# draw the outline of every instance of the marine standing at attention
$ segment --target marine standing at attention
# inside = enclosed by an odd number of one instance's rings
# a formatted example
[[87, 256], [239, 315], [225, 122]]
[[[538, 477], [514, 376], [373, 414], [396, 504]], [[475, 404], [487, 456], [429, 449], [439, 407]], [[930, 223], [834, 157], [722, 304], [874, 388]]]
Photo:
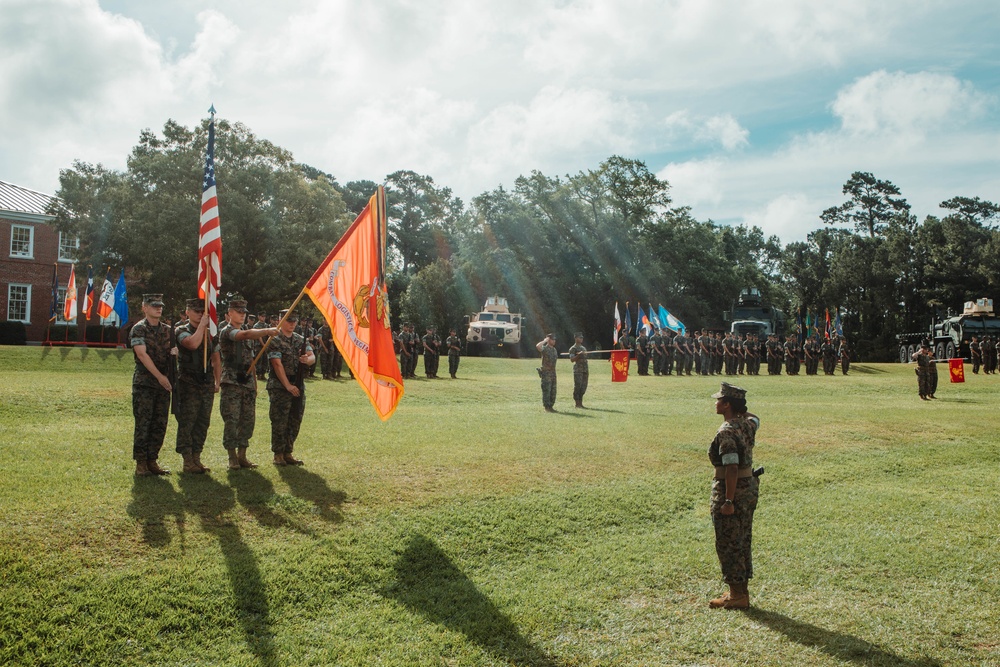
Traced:
[[135, 367], [132, 382], [132, 404], [135, 423], [133, 442], [133, 458], [136, 464], [135, 475], [140, 477], [169, 474], [169, 470], [160, 467], [157, 462], [158, 454], [162, 446], [168, 422], [172, 387], [168, 377], [169, 368], [172, 363], [171, 327], [160, 321], [163, 309], [162, 294], [143, 294], [142, 310], [145, 317], [133, 326], [130, 333], [130, 345], [134, 353]]
[[712, 396], [716, 400], [716, 411], [724, 420], [710, 446], [708, 455], [715, 472], [712, 487], [710, 509], [715, 531], [715, 545], [724, 581], [729, 586], [729, 592], [709, 602], [710, 608], [743, 609], [750, 607], [748, 582], [753, 576], [751, 549], [753, 516], [758, 503], [759, 481], [752, 469], [755, 435], [760, 423], [758, 416], [747, 412], [746, 390], [723, 382], [720, 391]]
[[[302, 461], [292, 455], [294, 444], [300, 429], [305, 407], [304, 382], [295, 383], [301, 376], [299, 365], [313, 365], [316, 360], [313, 350], [301, 335], [294, 333], [297, 317], [294, 313], [289, 313], [280, 326], [280, 331], [271, 341], [267, 356], [272, 367], [267, 384], [270, 403], [269, 413], [271, 424], [271, 449], [274, 456], [273, 463], [278, 466], [293, 465], [303, 465]], [[281, 316], [285, 316], [286, 311], [282, 311]]]
[[452, 379], [457, 379], [457, 371], [459, 367], [461, 352], [461, 340], [457, 335], [456, 329], [449, 329], [449, 335], [445, 342], [447, 348], [449, 367], [449, 374]]
[[244, 329], [247, 314], [246, 301], [241, 299], [232, 299], [228, 306], [228, 323], [219, 330], [219, 344], [222, 367], [220, 397], [220, 412], [224, 423], [223, 444], [228, 454], [228, 469], [233, 470], [258, 467], [247, 458], [247, 450], [255, 429], [257, 389], [256, 374], [249, 371], [261, 338], [277, 336], [278, 329], [267, 327]]
[[541, 366], [538, 370], [541, 381], [542, 398], [543, 406], [546, 412], [556, 412], [554, 405], [557, 387], [556, 368], [556, 362], [558, 358], [558, 353], [556, 349], [556, 339], [554, 333], [549, 333], [544, 339], [536, 344], [536, 349], [541, 353]]
[[582, 333], [575, 334], [575, 343], [568, 351], [570, 361], [574, 364], [573, 368], [574, 380], [574, 390], [573, 395], [576, 408], [584, 408], [582, 401], [583, 397], [586, 392], [589, 380], [589, 373], [587, 351], [583, 344], [584, 337]]

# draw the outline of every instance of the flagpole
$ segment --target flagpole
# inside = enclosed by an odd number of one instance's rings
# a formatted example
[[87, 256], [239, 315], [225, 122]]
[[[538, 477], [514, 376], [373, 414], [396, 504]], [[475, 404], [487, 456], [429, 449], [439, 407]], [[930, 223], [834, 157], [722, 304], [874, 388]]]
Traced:
[[[278, 322], [277, 326], [278, 330], [306, 294], [305, 287], [303, 289], [293, 302], [284, 315]], [[268, 347], [273, 337], [268, 337], [265, 341], [260, 350], [252, 362], [247, 372], [249, 374], [253, 374], [257, 363]]]
[[[208, 317], [209, 321], [206, 329], [211, 339], [211, 319], [209, 309], [209, 291], [212, 280], [210, 272], [211, 271], [209, 258], [207, 255], [205, 259], [206, 276], [204, 288], [204, 317]], [[203, 335], [203, 372], [207, 371], [208, 361], [208, 344]]]

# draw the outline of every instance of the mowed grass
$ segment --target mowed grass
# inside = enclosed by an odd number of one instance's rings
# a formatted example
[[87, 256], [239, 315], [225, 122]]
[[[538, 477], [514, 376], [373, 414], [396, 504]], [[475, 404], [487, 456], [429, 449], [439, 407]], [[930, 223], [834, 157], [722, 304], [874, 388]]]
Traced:
[[[705, 453], [719, 423], [711, 397], [719, 378], [637, 377], [613, 386], [606, 362], [592, 361], [586, 411], [573, 409], [571, 365], [560, 360], [558, 415], [542, 412], [535, 360], [463, 359], [458, 380], [411, 380], [395, 417], [382, 424], [353, 380], [308, 382], [306, 416], [296, 450], [305, 468], [271, 467], [266, 393], [261, 394], [251, 456], [261, 468], [227, 473], [217, 411], [203, 460], [214, 469], [209, 476], [132, 477], [131, 352], [0, 347], [0, 665], [186, 665], [1000, 665], [1000, 512], [995, 482], [1000, 456], [1000, 376], [970, 376], [965, 385], [941, 384], [936, 402], [919, 401], [912, 367], [856, 364], [850, 376], [738, 378], [762, 421], [755, 462], [766, 466], [754, 535], [753, 610], [744, 613], [709, 610], [706, 601], [722, 591], [707, 505], [711, 473]], [[160, 462], [179, 469], [173, 417]]]

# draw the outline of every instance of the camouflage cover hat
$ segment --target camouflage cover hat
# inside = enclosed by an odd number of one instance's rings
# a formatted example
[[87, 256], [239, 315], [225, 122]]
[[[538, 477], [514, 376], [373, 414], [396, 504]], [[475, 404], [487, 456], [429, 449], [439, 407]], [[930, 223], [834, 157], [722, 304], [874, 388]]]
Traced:
[[240, 312], [246, 313], [248, 312], [247, 305], [247, 301], [241, 298], [234, 298], [229, 301], [228, 306], [229, 309], [236, 310]]
[[722, 398], [745, 399], [746, 395], [746, 390], [726, 382], [721, 383], [720, 391], [712, 395], [712, 397], [717, 399]]
[[290, 313], [288, 309], [284, 309], [279, 312], [279, 319], [283, 319], [288, 322], [297, 322], [299, 319], [298, 315], [294, 311]]
[[186, 309], [191, 310], [195, 312], [204, 312], [205, 308], [204, 301], [200, 298], [191, 298], [186, 300]]
[[149, 294], [143, 294], [143, 303], [148, 305], [161, 307], [164, 305], [163, 300], [163, 295], [158, 293], [151, 293]]

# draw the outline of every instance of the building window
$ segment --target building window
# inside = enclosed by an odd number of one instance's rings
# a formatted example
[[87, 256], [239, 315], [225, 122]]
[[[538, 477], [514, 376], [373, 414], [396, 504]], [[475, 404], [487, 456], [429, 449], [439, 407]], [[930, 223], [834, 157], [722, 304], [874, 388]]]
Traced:
[[12, 257], [33, 259], [33, 226], [12, 225], [11, 230], [11, 237], [10, 256]]
[[71, 262], [76, 260], [76, 255], [79, 248], [79, 238], [60, 232], [59, 233], [59, 253], [58, 257], [60, 261], [66, 261]]
[[8, 302], [7, 321], [19, 321], [30, 325], [31, 285], [19, 284], [9, 284], [8, 289]]
[[57, 323], [65, 323], [64, 314], [66, 300], [67, 290], [65, 287], [58, 287], [57, 301], [56, 320]]

